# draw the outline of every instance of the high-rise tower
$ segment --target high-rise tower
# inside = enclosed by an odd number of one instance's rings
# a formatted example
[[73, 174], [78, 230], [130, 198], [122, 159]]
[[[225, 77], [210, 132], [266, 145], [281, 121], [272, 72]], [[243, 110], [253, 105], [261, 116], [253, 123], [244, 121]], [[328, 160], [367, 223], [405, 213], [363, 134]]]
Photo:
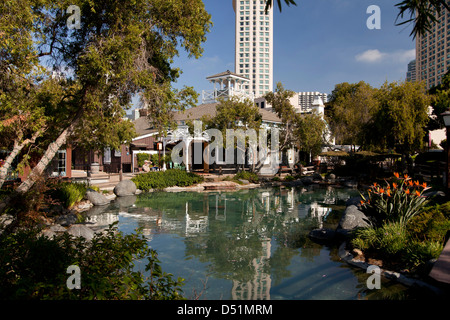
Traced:
[[[436, 12], [435, 15], [438, 21], [433, 23], [431, 32], [427, 32], [423, 35], [418, 35], [416, 38], [416, 76], [417, 80], [426, 82], [427, 89], [440, 84], [443, 76], [450, 68], [450, 13], [442, 5], [440, 17]], [[450, 4], [450, 1], [447, 0], [447, 4]]]
[[233, 6], [235, 13], [235, 73], [248, 78], [250, 82], [245, 89], [255, 94], [255, 97], [259, 97], [268, 92], [273, 90], [273, 10], [272, 8], [265, 14], [266, 0], [233, 0]]

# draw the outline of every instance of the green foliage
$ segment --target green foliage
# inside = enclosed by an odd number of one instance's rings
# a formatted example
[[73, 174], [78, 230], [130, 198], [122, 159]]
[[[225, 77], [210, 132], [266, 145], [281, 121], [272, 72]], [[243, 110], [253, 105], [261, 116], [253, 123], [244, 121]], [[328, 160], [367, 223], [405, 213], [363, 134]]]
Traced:
[[314, 158], [315, 156], [319, 155], [325, 142], [325, 138], [324, 136], [326, 128], [326, 124], [321, 117], [321, 116], [315, 113], [310, 114], [305, 114], [301, 116], [296, 118], [295, 128], [293, 132], [296, 142], [297, 146], [300, 150], [304, 151], [309, 154]]
[[282, 83], [278, 81], [274, 92], [268, 92], [264, 97], [268, 103], [272, 106], [273, 110], [282, 121], [282, 126], [280, 132], [280, 142], [279, 150], [284, 150], [292, 146], [297, 139], [294, 136], [294, 131], [295, 125], [298, 120], [299, 115], [295, 112], [294, 108], [290, 102], [290, 99], [294, 96], [295, 92], [285, 89]]
[[87, 184], [78, 182], [67, 182], [63, 181], [61, 182], [53, 183], [49, 182], [49, 189], [47, 192], [50, 196], [52, 200], [58, 201], [66, 208], [70, 208], [75, 204], [83, 199], [86, 193], [87, 189], [91, 189], [98, 192], [99, 188], [96, 186], [88, 186]]
[[239, 171], [233, 178], [233, 180], [238, 180], [240, 179], [247, 180], [252, 183], [257, 183], [259, 182], [259, 178], [257, 174], [252, 172], [244, 171]]
[[150, 160], [150, 155], [145, 153], [139, 153], [138, 152], [137, 157], [138, 166], [141, 167], [144, 165], [145, 161], [146, 160]]
[[411, 220], [407, 227], [408, 231], [414, 239], [416, 239], [419, 241], [435, 241], [444, 242], [447, 234], [450, 230], [450, 217], [448, 209], [450, 203], [446, 203], [441, 205], [437, 205], [430, 207], [425, 208], [423, 212], [411, 219]]
[[418, 1], [408, 0], [404, 0], [401, 2], [394, 5], [399, 8], [397, 19], [402, 18], [407, 13], [409, 13], [410, 17], [408, 20], [398, 23], [397, 25], [409, 24], [413, 21], [414, 25], [410, 35], [414, 38], [418, 35], [422, 35], [428, 32], [432, 32], [432, 29], [435, 24], [440, 16], [448, 10], [450, 10], [448, 3], [444, 0], [422, 0]]
[[163, 189], [169, 187], [175, 186], [184, 187], [193, 185], [198, 183], [203, 182], [203, 177], [196, 174], [177, 169], [169, 169], [165, 171], [147, 172], [149, 173], [140, 174], [132, 178], [132, 181], [136, 184], [137, 188], [144, 191], [148, 191], [151, 189]]
[[[53, 239], [38, 235], [38, 230], [22, 231], [0, 238], [0, 299], [78, 299], [101, 300], [132, 299], [181, 299], [183, 279], [174, 280], [173, 276], [162, 271], [156, 252], [148, 247], [147, 241], [139, 231], [130, 235], [122, 235], [113, 224], [106, 232], [97, 234], [90, 243], [83, 238], [75, 238], [65, 233]], [[66, 282], [69, 276], [66, 271], [70, 265], [76, 265], [80, 267], [81, 275], [81, 289], [67, 289]], [[137, 270], [134, 262], [148, 260], [145, 269], [147, 275]]]
[[420, 267], [430, 260], [433, 259], [437, 259], [441, 253], [443, 249], [443, 243], [439, 241], [414, 241], [405, 249], [405, 256], [404, 260], [412, 267]]
[[364, 250], [374, 247], [377, 242], [377, 234], [376, 229], [372, 228], [360, 228], [354, 231], [354, 238], [352, 238], [351, 242], [354, 247], [359, 249]]
[[287, 175], [284, 179], [286, 181], [292, 181], [296, 179], [295, 177], [291, 175]]
[[375, 97], [377, 90], [361, 80], [360, 82], [352, 84], [345, 82], [336, 85], [330, 97], [326, 114], [335, 138], [338, 144], [364, 145], [365, 128], [379, 108], [379, 104]]
[[[9, 138], [0, 142], [2, 148], [5, 140], [9, 147], [18, 141], [18, 152], [28, 145], [41, 159], [17, 191], [24, 193], [35, 182], [36, 176], [41, 175], [57, 150], [67, 143], [91, 150], [102, 150], [106, 147], [117, 149], [126, 141], [130, 141], [136, 134], [131, 121], [124, 120], [125, 110], [131, 106], [132, 97], [138, 94], [152, 116], [152, 120], [158, 129], [166, 127], [173, 109], [196, 105], [197, 94], [192, 88], [174, 89], [171, 84], [180, 76], [180, 70], [172, 65], [180, 50], [186, 50], [189, 57], [199, 58], [203, 51], [202, 45], [212, 24], [202, 0], [176, 1], [156, 0], [113, 1], [75, 0], [71, 3], [80, 7], [82, 24], [80, 29], [69, 30], [66, 26], [68, 1], [64, 0], [55, 1], [11, 0], [0, 2], [0, 16], [4, 17], [0, 22], [0, 113], [0, 136]], [[61, 79], [52, 78], [52, 70], [63, 72]], [[7, 128], [3, 126], [3, 120], [9, 120]], [[0, 183], [4, 173], [0, 170]]]
[[[402, 179], [396, 174], [398, 184], [389, 185], [389, 188], [376, 185], [372, 186], [370, 200], [373, 204], [363, 203], [364, 213], [373, 215], [375, 209], [377, 218], [371, 220], [377, 222], [370, 227], [356, 230], [351, 241], [352, 246], [358, 249], [377, 252], [383, 258], [402, 263], [406, 267], [419, 271], [423, 269], [430, 259], [436, 259], [442, 250], [450, 229], [450, 202], [426, 207], [427, 202], [421, 194], [426, 186], [408, 178]], [[370, 206], [371, 210], [367, 211]]]
[[425, 132], [424, 130], [429, 120], [427, 112], [431, 99], [422, 83], [418, 82], [386, 82], [378, 89], [370, 86], [362, 81], [356, 84], [342, 83], [336, 85], [328, 103], [327, 118], [338, 143], [345, 144], [360, 145], [366, 150], [382, 152], [393, 150], [401, 154], [407, 154], [421, 149]]
[[376, 229], [376, 234], [377, 236], [375, 245], [387, 255], [391, 257], [401, 252], [406, 248], [407, 244], [407, 234], [406, 230], [402, 224], [397, 222], [391, 223], [386, 223], [381, 227]]
[[368, 133], [366, 136], [371, 146], [375, 148], [393, 149], [402, 154], [410, 154], [422, 148], [425, 132], [424, 130], [429, 120], [428, 113], [428, 108], [431, 102], [431, 99], [427, 92], [422, 82], [400, 82], [384, 83], [378, 91], [377, 98], [381, 106], [375, 115], [372, 124], [368, 128]]

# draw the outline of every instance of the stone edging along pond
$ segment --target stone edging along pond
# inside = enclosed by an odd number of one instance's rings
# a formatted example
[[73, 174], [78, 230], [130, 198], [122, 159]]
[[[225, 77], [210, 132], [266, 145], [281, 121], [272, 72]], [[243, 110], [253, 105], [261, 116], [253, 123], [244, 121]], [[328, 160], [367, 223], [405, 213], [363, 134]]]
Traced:
[[[398, 272], [391, 271], [380, 268], [380, 275], [384, 277], [398, 282], [408, 287], [415, 286], [421, 287], [429, 290], [437, 295], [441, 295], [443, 294], [442, 290], [424, 281], [405, 276], [405, 275]], [[341, 260], [352, 266], [357, 267], [366, 271], [371, 265], [363, 261], [358, 260], [346, 249], [347, 245], [347, 241], [341, 242], [338, 252], [338, 254]]]

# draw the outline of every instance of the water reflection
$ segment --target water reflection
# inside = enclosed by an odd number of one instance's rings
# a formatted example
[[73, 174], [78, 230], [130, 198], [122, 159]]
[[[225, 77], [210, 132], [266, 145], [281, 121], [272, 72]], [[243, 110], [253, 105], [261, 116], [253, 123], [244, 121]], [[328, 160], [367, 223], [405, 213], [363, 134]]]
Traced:
[[263, 299], [354, 299], [367, 296], [359, 274], [341, 262], [337, 254], [337, 248], [329, 248], [313, 242], [307, 236], [310, 230], [319, 227], [331, 227], [336, 226], [347, 199], [357, 194], [356, 190], [338, 189], [269, 188], [230, 192], [214, 192], [202, 193], [190, 192], [170, 193], [158, 192], [143, 194], [133, 198], [118, 198], [116, 202], [99, 213], [89, 212], [90, 220], [100, 225], [108, 221], [119, 220], [119, 230], [132, 233], [137, 226], [143, 230], [151, 246], [158, 251], [165, 271], [188, 279], [185, 291], [199, 286], [208, 277], [208, 287], [201, 298], [210, 299]]

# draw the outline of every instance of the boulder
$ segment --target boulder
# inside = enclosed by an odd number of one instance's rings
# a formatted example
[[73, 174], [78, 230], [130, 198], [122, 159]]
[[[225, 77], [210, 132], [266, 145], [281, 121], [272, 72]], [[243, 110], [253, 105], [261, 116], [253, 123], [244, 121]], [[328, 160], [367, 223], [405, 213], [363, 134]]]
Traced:
[[74, 213], [68, 213], [70, 214], [58, 216], [55, 220], [55, 223], [62, 226], [68, 226], [73, 224], [76, 223], [78, 218], [76, 214]]
[[6, 214], [4, 214], [0, 216], [0, 229], [6, 228], [6, 227], [14, 221], [14, 217], [12, 215]]
[[315, 229], [311, 231], [310, 230], [309, 236], [312, 240], [321, 242], [326, 241], [330, 241], [334, 239], [336, 235], [336, 231], [331, 229], [323, 228], [321, 229]]
[[69, 227], [66, 232], [76, 237], [83, 237], [87, 240], [89, 241], [93, 239], [94, 235], [95, 235], [93, 230], [82, 224], [76, 224]]
[[243, 179], [239, 179], [239, 180], [242, 184], [247, 185], [251, 183], [247, 180]]
[[361, 204], [361, 200], [362, 200], [361, 196], [357, 196], [349, 198], [346, 202], [346, 206], [350, 206], [353, 205], [359, 207]]
[[90, 201], [94, 206], [99, 206], [106, 205], [110, 203], [110, 200], [105, 197], [104, 195], [99, 193], [94, 190], [90, 189], [88, 189], [85, 196], [86, 196], [86, 199]]
[[116, 185], [114, 189], [114, 194], [119, 197], [126, 196], [134, 195], [135, 194], [137, 189], [135, 184], [133, 181], [129, 180], [123, 180]]
[[50, 239], [51, 239], [56, 236], [56, 233], [49, 229], [45, 229], [43, 230], [38, 234], [41, 236], [46, 237]]
[[66, 230], [62, 225], [58, 224], [53, 224], [55, 225], [51, 225], [48, 229], [49, 230], [56, 233], [59, 232], [65, 232]]
[[358, 207], [354, 205], [349, 205], [346, 209], [344, 213], [339, 222], [338, 229], [342, 233], [347, 233], [352, 230], [359, 227], [369, 227], [368, 219], [364, 213], [358, 209]]
[[356, 188], [358, 187], [358, 183], [356, 181], [352, 180], [346, 180], [348, 181], [344, 181], [343, 185], [348, 188]]
[[310, 177], [303, 177], [305, 178], [301, 178], [301, 183], [302, 181], [303, 185], [307, 186], [313, 184], [313, 179]]
[[313, 181], [314, 180], [323, 181], [324, 179], [324, 177], [320, 174], [318, 173], [314, 173], [312, 176]]
[[128, 196], [118, 197], [117, 197], [114, 202], [114, 204], [118, 206], [120, 210], [121, 209], [127, 208], [133, 206], [137, 200], [137, 196], [133, 195]]

